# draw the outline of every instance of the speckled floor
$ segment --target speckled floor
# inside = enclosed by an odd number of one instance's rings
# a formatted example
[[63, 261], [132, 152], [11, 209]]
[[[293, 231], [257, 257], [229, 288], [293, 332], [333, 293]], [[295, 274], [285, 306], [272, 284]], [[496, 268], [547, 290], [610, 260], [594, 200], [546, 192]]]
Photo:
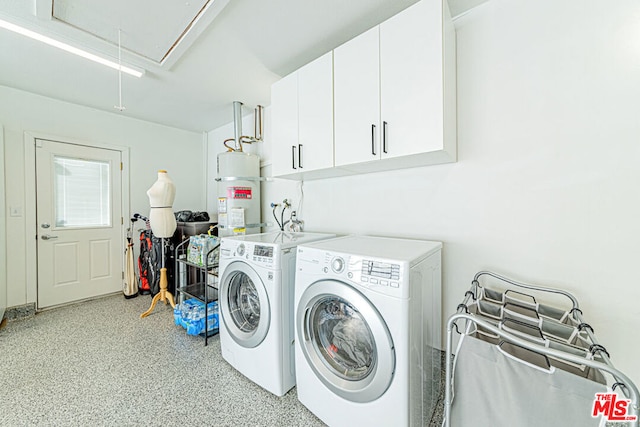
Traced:
[[325, 425], [297, 401], [295, 388], [281, 398], [268, 393], [245, 378], [222, 359], [218, 336], [211, 338], [206, 348], [202, 338], [187, 335], [182, 328], [174, 325], [170, 306], [158, 305], [149, 317], [140, 320], [139, 315], [149, 307], [151, 299], [147, 295], [126, 301], [120, 294], [95, 300], [42, 312], [28, 319], [11, 321], [0, 333], [0, 426], [187, 426], [192, 425], [225, 426], [320, 426]]

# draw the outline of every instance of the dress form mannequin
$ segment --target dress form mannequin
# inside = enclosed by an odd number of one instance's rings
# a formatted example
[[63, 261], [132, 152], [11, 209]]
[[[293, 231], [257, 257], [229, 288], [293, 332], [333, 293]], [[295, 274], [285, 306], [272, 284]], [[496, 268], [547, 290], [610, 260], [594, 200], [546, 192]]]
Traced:
[[175, 185], [165, 170], [158, 171], [158, 179], [147, 192], [149, 199], [151, 208], [149, 217], [150, 225], [155, 236], [161, 238], [172, 238], [177, 226], [172, 207], [175, 197]]
[[152, 231], [155, 236], [162, 239], [162, 266], [160, 270], [160, 290], [154, 297], [150, 308], [145, 312], [141, 314], [141, 318], [148, 316], [153, 310], [159, 300], [167, 304], [167, 300], [175, 309], [175, 303], [172, 294], [167, 291], [168, 284], [167, 279], [167, 270], [164, 265], [165, 261], [165, 239], [172, 237], [177, 227], [175, 218], [172, 207], [175, 197], [175, 185], [165, 170], [159, 170], [157, 180], [147, 192], [151, 206], [149, 220]]

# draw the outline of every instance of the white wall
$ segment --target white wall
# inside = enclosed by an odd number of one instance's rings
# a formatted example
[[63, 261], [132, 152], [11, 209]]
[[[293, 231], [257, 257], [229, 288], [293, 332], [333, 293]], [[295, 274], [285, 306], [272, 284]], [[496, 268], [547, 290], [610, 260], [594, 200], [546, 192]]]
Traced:
[[[411, 222], [423, 217], [423, 234], [440, 236], [445, 242], [445, 307], [452, 311], [475, 271], [486, 268], [498, 270], [526, 281], [562, 287], [577, 295], [587, 319], [611, 354], [614, 363], [640, 385], [640, 366], [637, 362], [640, 345], [636, 331], [640, 330], [640, 290], [637, 267], [640, 256], [640, 198], [637, 187], [640, 180], [640, 3], [630, 0], [612, 2], [572, 0], [556, 1], [492, 0], [456, 22], [458, 47], [458, 114], [459, 162], [453, 166], [419, 171], [417, 178], [424, 181], [419, 187], [434, 198], [422, 206], [427, 215], [409, 214], [405, 219]], [[431, 193], [429, 181], [440, 182]]]
[[[305, 182], [302, 218], [308, 231], [373, 234], [444, 241], [443, 322], [456, 308], [476, 272], [487, 268], [521, 281], [566, 289], [578, 297], [586, 318], [612, 356], [613, 363], [640, 385], [640, 367], [637, 363], [640, 346], [636, 331], [640, 330], [640, 282], [637, 266], [640, 259], [640, 118], [640, 4], [632, 0], [610, 2], [591, 0], [491, 0], [457, 20], [458, 108], [458, 163], [452, 164]], [[272, 198], [290, 197], [296, 185], [277, 180], [268, 184]]]
[[146, 190], [157, 180], [157, 169], [166, 169], [175, 182], [177, 190], [174, 209], [204, 210], [206, 206], [204, 196], [204, 183], [205, 169], [203, 135], [125, 117], [116, 113], [108, 113], [59, 101], [6, 87], [0, 86], [0, 122], [4, 127], [5, 144], [6, 208], [20, 208], [23, 214], [18, 217], [7, 215], [7, 239], [9, 247], [7, 254], [7, 303], [9, 307], [35, 302], [35, 295], [28, 291], [36, 288], [34, 283], [26, 284], [27, 268], [33, 268], [36, 253], [27, 253], [25, 237], [26, 199], [36, 197], [32, 194], [25, 194], [25, 167], [24, 132], [31, 132], [84, 142], [130, 147], [130, 214], [137, 212], [148, 216], [149, 205]]

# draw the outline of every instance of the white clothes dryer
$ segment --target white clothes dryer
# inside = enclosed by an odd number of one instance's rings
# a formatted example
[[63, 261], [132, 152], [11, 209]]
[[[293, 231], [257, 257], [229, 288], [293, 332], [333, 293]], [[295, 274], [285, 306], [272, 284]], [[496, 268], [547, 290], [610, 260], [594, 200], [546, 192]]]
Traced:
[[330, 426], [417, 426], [428, 425], [439, 394], [441, 355], [441, 242], [436, 242], [360, 236], [347, 236], [341, 238], [298, 246], [295, 298], [296, 322], [295, 362], [298, 399], [313, 413]]
[[282, 396], [295, 385], [294, 350], [294, 317], [293, 308], [296, 249], [297, 244], [331, 238], [336, 235], [315, 233], [291, 233], [276, 232], [270, 233], [225, 237], [221, 239], [219, 266], [219, 308], [222, 317], [220, 331], [221, 352], [224, 359], [245, 376], [271, 393]]

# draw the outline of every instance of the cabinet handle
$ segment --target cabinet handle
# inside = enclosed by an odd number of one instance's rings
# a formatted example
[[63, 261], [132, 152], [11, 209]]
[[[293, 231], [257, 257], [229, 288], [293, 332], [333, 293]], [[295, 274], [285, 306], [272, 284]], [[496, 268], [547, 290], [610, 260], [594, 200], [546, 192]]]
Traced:
[[383, 121], [383, 132], [382, 136], [383, 142], [383, 153], [387, 154], [386, 140], [386, 136], [387, 122], [385, 121]]
[[371, 127], [371, 151], [372, 155], [376, 156], [375, 147], [375, 124], [372, 124]]
[[298, 166], [301, 170], [303, 168], [302, 163], [301, 156], [302, 158], [302, 144], [298, 144]]
[[292, 148], [292, 167], [293, 169], [297, 169], [295, 165], [296, 149], [295, 145], [293, 145]]

